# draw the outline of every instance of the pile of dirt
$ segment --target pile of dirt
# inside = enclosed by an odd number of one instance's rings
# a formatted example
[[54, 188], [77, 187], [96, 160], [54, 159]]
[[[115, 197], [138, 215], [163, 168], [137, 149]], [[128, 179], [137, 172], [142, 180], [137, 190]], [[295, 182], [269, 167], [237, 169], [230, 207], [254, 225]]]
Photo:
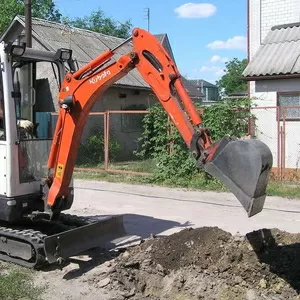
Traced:
[[245, 236], [231, 234], [215, 227], [206, 227], [197, 229], [187, 229], [167, 237], [150, 239], [139, 245], [126, 250], [113, 260], [106, 263], [106, 270], [99, 275], [96, 271], [90, 279], [92, 284], [110, 293], [111, 300], [130, 299], [164, 299], [168, 300], [195, 299], [246, 299], [250, 300], [271, 299], [300, 299], [298, 295], [300, 288], [300, 234], [291, 234], [274, 229], [270, 230], [265, 229], [249, 233]]

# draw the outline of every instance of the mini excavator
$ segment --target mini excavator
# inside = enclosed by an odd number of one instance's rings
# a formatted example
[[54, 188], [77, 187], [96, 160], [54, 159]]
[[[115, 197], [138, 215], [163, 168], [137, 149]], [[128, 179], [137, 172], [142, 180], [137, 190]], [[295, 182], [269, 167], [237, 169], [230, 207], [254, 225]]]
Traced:
[[[211, 140], [209, 129], [203, 126], [202, 120], [182, 83], [181, 76], [175, 64], [157, 39], [145, 30], [134, 28], [131, 37], [113, 49], [109, 49], [81, 68], [76, 68], [69, 49], [60, 49], [56, 52], [35, 50], [19, 44], [1, 42], [0, 47], [1, 78], [0, 83], [0, 161], [1, 165], [0, 174], [0, 259], [32, 268], [39, 268], [46, 263], [54, 263], [125, 234], [122, 216], [106, 216], [95, 218], [87, 218], [61, 213], [72, 206], [73, 198], [72, 176], [83, 130], [94, 103], [100, 99], [106, 89], [135, 68], [149, 85], [175, 125], [196, 161], [196, 165], [220, 180], [232, 191], [246, 211], [249, 217], [258, 213], [263, 209], [266, 188], [272, 164], [272, 154], [265, 144], [257, 140], [240, 140], [226, 136], [215, 142]], [[47, 96], [45, 82], [36, 79], [40, 66], [48, 64], [54, 72], [58, 88], [58, 118], [51, 138], [39, 138], [33, 133], [35, 126], [29, 126], [37, 121], [37, 114], [48, 109], [49, 103], [40, 101]], [[130, 52], [115, 59], [115, 51], [128, 42], [132, 47]], [[31, 134], [24, 134], [21, 124], [25, 122], [31, 129]]]

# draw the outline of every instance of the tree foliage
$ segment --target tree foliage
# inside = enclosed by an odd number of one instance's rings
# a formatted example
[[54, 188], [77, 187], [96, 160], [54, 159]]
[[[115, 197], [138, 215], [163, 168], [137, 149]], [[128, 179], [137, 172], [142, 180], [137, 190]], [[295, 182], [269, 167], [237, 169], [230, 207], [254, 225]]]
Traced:
[[228, 99], [207, 107], [205, 108], [205, 112], [203, 116], [203, 120], [205, 127], [209, 128], [213, 140], [217, 140], [227, 135], [237, 137], [239, 138], [247, 134], [248, 128], [249, 117], [253, 117], [249, 108], [251, 107], [251, 100], [248, 98], [243, 98], [239, 99]]
[[246, 90], [247, 90], [247, 84], [245, 80], [243, 79], [242, 74], [245, 69], [247, 65], [247, 59], [240, 60], [236, 58], [233, 59], [225, 64], [225, 73], [217, 83], [218, 86], [220, 90], [224, 92], [227, 96], [233, 93], [238, 92], [242, 92]]
[[62, 21], [61, 20], [62, 15], [56, 7], [54, 1], [52, 0], [32, 0], [32, 13], [33, 17], [36, 17], [42, 19], [58, 22]]
[[173, 124], [169, 123], [166, 111], [159, 104], [150, 107], [150, 113], [146, 115], [143, 120], [143, 134], [139, 141], [142, 142], [141, 149], [137, 154], [138, 157], [143, 158], [153, 158], [157, 166], [154, 175], [154, 181], [162, 181], [165, 179], [172, 177], [182, 177], [187, 176], [195, 172], [195, 163], [192, 158], [187, 147], [178, 131]]
[[105, 14], [100, 7], [97, 11], [92, 12], [90, 16], [86, 16], [82, 18], [78, 17], [73, 19], [63, 18], [63, 22], [75, 27], [86, 29], [97, 32], [117, 37], [123, 38], [127, 38], [130, 34], [130, 30], [132, 26], [131, 22], [128, 20], [123, 23], [116, 21], [109, 17], [105, 16]]
[[[153, 158], [157, 167], [153, 174], [153, 180], [159, 182], [167, 180], [171, 178], [188, 178], [195, 175], [197, 171], [194, 158], [190, 155], [190, 151], [184, 142], [180, 134], [173, 124], [168, 123], [167, 112], [159, 105], [155, 105], [150, 108], [150, 113], [146, 115], [143, 120], [143, 133], [140, 139], [141, 145], [141, 150], [135, 154], [142, 158]], [[240, 137], [247, 134], [247, 127], [249, 118], [252, 114], [248, 108], [252, 105], [250, 99], [246, 98], [247, 99], [228, 100], [206, 107], [203, 116], [204, 126], [209, 128], [213, 139], [215, 141], [226, 135]], [[212, 177], [205, 173], [203, 175], [205, 180], [213, 181]]]
[[[0, 0], [0, 8], [1, 6], [0, 14], [0, 34], [5, 30], [12, 20], [16, 15], [25, 15], [25, 9], [24, 0]], [[39, 18], [53, 21], [60, 22], [62, 16], [58, 9], [57, 9], [53, 0], [32, 0], [32, 16]]]
[[[122, 38], [127, 38], [130, 34], [130, 30], [132, 26], [131, 22], [128, 20], [123, 23], [121, 23], [106, 16], [104, 12], [100, 8], [89, 15], [82, 18], [76, 17], [78, 18], [71, 19], [62, 16], [59, 10], [57, 9], [53, 0], [31, 0], [32, 10], [32, 16], [38, 18], [58, 22], [62, 22], [70, 25], [76, 27], [102, 33], [105, 34]], [[24, 0], [0, 0], [0, 33], [4, 32], [4, 31], [16, 15], [24, 15], [25, 9]]]
[[[88, 139], [81, 143], [78, 152], [76, 164], [79, 166], [93, 166], [98, 165], [104, 162], [104, 152], [105, 144], [104, 140], [103, 131], [97, 127], [95, 127], [90, 131], [90, 135]], [[109, 146], [109, 154], [110, 160], [114, 160], [119, 152], [120, 150], [120, 144], [116, 141], [114, 139], [110, 139]]]

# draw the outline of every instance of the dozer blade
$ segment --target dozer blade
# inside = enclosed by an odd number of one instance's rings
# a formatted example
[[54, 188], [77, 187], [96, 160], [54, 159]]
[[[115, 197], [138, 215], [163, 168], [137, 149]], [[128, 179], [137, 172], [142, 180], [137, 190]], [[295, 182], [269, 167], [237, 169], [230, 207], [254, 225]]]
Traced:
[[272, 153], [268, 147], [262, 142], [254, 139], [246, 140], [233, 140], [228, 137], [224, 137], [219, 141], [211, 146], [208, 150], [208, 159], [204, 166], [206, 172], [217, 178], [227, 186], [240, 202], [250, 217], [260, 212], [263, 208], [265, 200], [266, 194], [265, 194], [273, 161]]
[[45, 238], [44, 247], [46, 257], [49, 263], [54, 263], [60, 259], [64, 259], [89, 249], [96, 247], [104, 246], [108, 243], [115, 239], [127, 235], [123, 225], [123, 218], [122, 214], [117, 216], [108, 216], [102, 217], [97, 221], [87, 225], [81, 226], [77, 228], [53, 235]]

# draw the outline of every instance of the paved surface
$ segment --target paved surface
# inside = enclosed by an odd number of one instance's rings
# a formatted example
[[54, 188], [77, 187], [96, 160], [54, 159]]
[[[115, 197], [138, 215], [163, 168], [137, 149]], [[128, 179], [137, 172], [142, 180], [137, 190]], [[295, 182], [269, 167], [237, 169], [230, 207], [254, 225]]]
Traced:
[[[93, 181], [75, 180], [75, 195], [74, 204], [71, 212], [81, 215], [90, 215], [124, 214], [125, 227], [131, 238], [121, 239], [121, 246], [126, 246], [137, 243], [143, 238], [148, 238], [151, 234], [158, 235], [163, 235], [172, 233], [186, 227], [217, 226], [233, 233], [239, 232], [244, 233], [264, 227], [270, 228], [275, 227], [291, 232], [300, 232], [300, 200], [287, 200], [274, 197], [267, 199], [266, 208], [262, 213], [249, 219], [237, 200], [231, 194], [210, 192], [188, 192], [182, 189], [174, 189], [136, 185], [128, 185]], [[123, 299], [115, 297], [115, 290], [100, 289], [99, 284], [106, 275], [108, 265], [103, 262], [103, 258], [97, 248], [86, 253], [71, 258], [66, 265], [60, 268], [54, 265], [42, 271], [36, 272], [34, 282], [36, 286], [48, 286], [41, 297], [45, 300], [63, 299], [70, 300], [100, 300]]]
[[95, 181], [75, 180], [75, 197], [72, 212], [80, 215], [124, 214], [125, 226], [128, 233], [132, 235], [137, 235], [143, 238], [148, 238], [151, 234], [158, 235], [164, 235], [173, 233], [183, 228], [188, 227], [216, 226], [232, 233], [240, 232], [242, 234], [261, 228], [277, 228], [290, 232], [300, 232], [300, 200], [286, 199], [278, 197], [267, 197], [264, 210], [259, 214], [251, 218], [247, 217], [246, 213], [233, 195], [228, 193], [205, 192], [149, 186], [120, 184]]

